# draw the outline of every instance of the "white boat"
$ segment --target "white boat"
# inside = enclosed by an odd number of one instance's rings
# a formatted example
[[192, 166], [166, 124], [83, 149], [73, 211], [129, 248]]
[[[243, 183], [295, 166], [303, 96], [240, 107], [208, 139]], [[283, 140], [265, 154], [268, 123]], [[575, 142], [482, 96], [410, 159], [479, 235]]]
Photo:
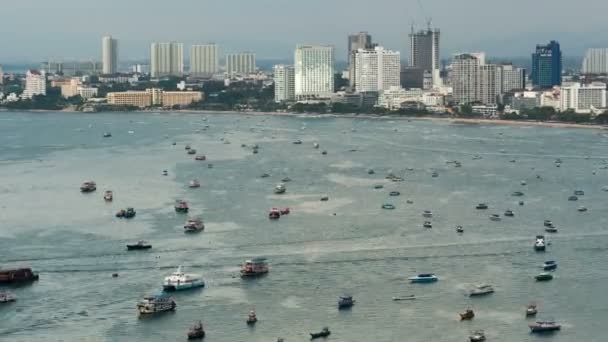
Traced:
[[431, 211], [429, 210], [424, 210], [422, 214], [423, 218], [424, 217], [430, 218], [434, 216], [433, 215]]
[[16, 301], [16, 296], [10, 293], [6, 292], [0, 292], [0, 303], [7, 303]]
[[494, 293], [494, 289], [493, 289], [492, 285], [484, 284], [482, 285], [477, 285], [469, 294], [470, 297], [481, 296], [489, 294]]
[[534, 247], [536, 251], [545, 251], [546, 248], [545, 239], [543, 235], [537, 235], [536, 238], [535, 242]]
[[177, 270], [171, 275], [165, 278], [163, 285], [163, 290], [168, 291], [175, 291], [191, 289], [195, 288], [204, 287], [205, 283], [201, 276], [196, 274], [187, 274], [183, 272], [182, 266], [179, 266]]
[[279, 183], [281, 184], [276, 185], [274, 191], [275, 194], [282, 194], [286, 192], [286, 188], [284, 184], [283, 183]]
[[189, 183], [189, 188], [199, 188], [200, 186], [200, 182], [197, 180], [191, 180]]
[[194, 233], [199, 232], [204, 230], [204, 225], [203, 221], [199, 218], [192, 218], [187, 220], [184, 226], [184, 229], [186, 233]]
[[153, 314], [158, 313], [175, 310], [176, 306], [175, 301], [171, 297], [164, 293], [160, 293], [162, 294], [144, 296], [146, 297], [136, 305], [141, 315]]

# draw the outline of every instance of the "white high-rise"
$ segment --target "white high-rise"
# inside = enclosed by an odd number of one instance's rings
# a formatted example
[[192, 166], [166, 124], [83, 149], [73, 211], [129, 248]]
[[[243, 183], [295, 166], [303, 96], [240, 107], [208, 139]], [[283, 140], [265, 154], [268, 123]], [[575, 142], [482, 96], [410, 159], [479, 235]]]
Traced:
[[608, 73], [608, 48], [593, 48], [587, 50], [582, 66], [582, 73], [587, 74], [604, 74]]
[[283, 65], [274, 65], [274, 80], [275, 102], [279, 103], [287, 101], [293, 101], [295, 98], [295, 70], [293, 66]]
[[167, 42], [163, 43], [151, 43], [150, 70], [152, 77], [177, 76], [182, 76], [183, 72], [183, 44], [176, 42]]
[[46, 75], [44, 71], [34, 70], [28, 70], [26, 74], [26, 80], [25, 89], [21, 95], [23, 99], [31, 99], [35, 95], [46, 95]]
[[294, 53], [295, 73], [295, 95], [297, 100], [303, 100], [319, 98], [329, 98], [334, 91], [334, 47], [325, 45], [298, 45]]
[[226, 54], [225, 59], [225, 65], [226, 73], [231, 76], [238, 75], [246, 75], [251, 74], [256, 72], [256, 57], [255, 53], [247, 52], [240, 53]]
[[497, 96], [499, 93], [497, 86], [498, 84], [497, 79], [498, 69], [497, 65], [490, 64], [479, 65], [478, 99], [481, 103], [485, 104], [490, 105], [496, 104], [497, 100]]
[[502, 64], [497, 66], [496, 85], [498, 94], [503, 94], [510, 91], [515, 90], [521, 90], [525, 88], [526, 78], [526, 71], [524, 68], [516, 67], [510, 64]]
[[578, 83], [563, 84], [561, 88], [560, 109], [563, 110], [573, 109], [577, 112], [582, 113], [590, 112], [594, 108], [605, 108], [607, 105], [607, 98], [606, 83], [597, 82], [590, 84], [582, 85]]
[[379, 46], [372, 49], [359, 49], [354, 53], [355, 73], [354, 87], [357, 92], [375, 92], [389, 89], [392, 87], [400, 87], [400, 53], [383, 49], [385, 48]]
[[117, 40], [109, 36], [103, 36], [102, 39], [102, 70], [103, 74], [113, 74], [117, 72], [118, 66], [118, 45]]
[[219, 65], [218, 48], [216, 44], [206, 44], [204, 45], [192, 45], [190, 52], [190, 76], [199, 77], [205, 77], [215, 75], [219, 70]]
[[467, 104], [473, 102], [478, 101], [479, 97], [479, 79], [481, 60], [479, 54], [478, 56], [467, 53], [453, 55], [451, 77], [451, 84], [453, 88], [453, 97], [455, 101], [461, 104]]

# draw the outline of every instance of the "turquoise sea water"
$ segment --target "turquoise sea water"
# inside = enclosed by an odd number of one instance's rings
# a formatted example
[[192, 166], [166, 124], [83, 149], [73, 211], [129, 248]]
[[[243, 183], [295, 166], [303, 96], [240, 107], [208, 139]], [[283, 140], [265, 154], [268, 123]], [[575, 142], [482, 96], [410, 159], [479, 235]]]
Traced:
[[[181, 341], [193, 321], [203, 320], [209, 341], [303, 341], [327, 324], [333, 332], [328, 341], [466, 341], [471, 330], [484, 328], [489, 341], [605, 341], [608, 300], [605, 291], [608, 278], [607, 192], [600, 191], [608, 182], [608, 135], [599, 130], [486, 125], [463, 125], [440, 122], [356, 118], [119, 113], [81, 114], [0, 112], [0, 267], [29, 266], [40, 273], [40, 280], [31, 285], [7, 289], [18, 296], [18, 302], [0, 306], [0, 341]], [[145, 319], [138, 318], [135, 304], [144, 294], [160, 291], [162, 280], [179, 265], [204, 276], [207, 288], [175, 294], [177, 312]], [[530, 336], [524, 312], [529, 301], [539, 304], [538, 318], [555, 319], [564, 325], [559, 333], [548, 336]], [[252, 256], [267, 256], [271, 270], [267, 277], [244, 281], [237, 276], [241, 262]], [[185, 235], [182, 226], [188, 216], [174, 213], [173, 203], [177, 198], [190, 201], [192, 216], [202, 216], [207, 229], [201, 234]], [[553, 281], [539, 284], [533, 280], [544, 260], [557, 259], [559, 266]], [[497, 292], [487, 297], [468, 299], [466, 290], [478, 283], [492, 283]], [[430, 285], [408, 284], [407, 277], [424, 272], [436, 272], [441, 281]], [[351, 311], [337, 312], [337, 298], [344, 293], [350, 293], [358, 301]], [[141, 239], [149, 240], [154, 247], [150, 251], [127, 252], [124, 244]], [[275, 222], [266, 219], [269, 207], [291, 207], [292, 213]], [[535, 253], [532, 247], [535, 235], [544, 233], [551, 243], [546, 253]], [[117, 209], [133, 206], [138, 216], [129, 221], [113, 218]], [[184, 152], [186, 143], [207, 156], [207, 162], [196, 162]], [[82, 195], [77, 188], [88, 178], [97, 181], [98, 191]], [[273, 187], [288, 175], [292, 180], [285, 195], [273, 195]], [[506, 209], [514, 209], [515, 217], [494, 222], [487, 219], [491, 213], [503, 214]], [[245, 325], [246, 313], [255, 308], [260, 321], [253, 329]], [[470, 306], [477, 312], [473, 321], [460, 322], [457, 315]], [[424, 209], [433, 210], [433, 229], [422, 229]], [[560, 232], [550, 235], [543, 232], [543, 220], [552, 219]], [[576, 188], [586, 191], [576, 203], [566, 200]], [[416, 301], [392, 302], [392, 296], [417, 295]], [[106, 204], [102, 198], [104, 189], [114, 190], [114, 201]], [[402, 182], [390, 182], [384, 177], [391, 172], [406, 179]], [[186, 183], [195, 178], [201, 181], [201, 189], [189, 189]], [[491, 209], [479, 212], [473, 206], [485, 201]], [[395, 203], [396, 210], [381, 210], [382, 203]], [[465, 227], [462, 236], [454, 232], [457, 224]], [[387, 196], [393, 189], [402, 192], [400, 197]], [[523, 198], [510, 196], [513, 191], [525, 192]], [[251, 153], [252, 144], [259, 144], [259, 154]], [[590, 209], [584, 214], [576, 210], [581, 204]], [[558, 169], [553, 162], [558, 157], [564, 162]], [[112, 132], [113, 138], [102, 138], [103, 132]], [[462, 168], [445, 162], [459, 160]], [[322, 195], [330, 196], [327, 202], [318, 201]], [[301, 138], [303, 145], [291, 144]]]

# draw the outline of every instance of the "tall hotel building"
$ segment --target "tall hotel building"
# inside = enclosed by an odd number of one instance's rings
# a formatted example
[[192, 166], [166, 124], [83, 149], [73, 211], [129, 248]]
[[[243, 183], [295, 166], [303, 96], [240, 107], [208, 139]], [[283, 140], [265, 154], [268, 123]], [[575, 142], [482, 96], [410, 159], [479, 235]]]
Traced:
[[294, 53], [295, 81], [295, 94], [296, 100], [305, 100], [321, 98], [329, 98], [334, 91], [334, 47], [325, 45], [298, 45]]
[[192, 45], [190, 52], [190, 76], [197, 77], [208, 77], [218, 73], [219, 71], [219, 67], [218, 48], [216, 44], [206, 44], [204, 45]]
[[151, 43], [150, 70], [152, 77], [177, 76], [182, 76], [183, 72], [183, 44], [175, 42], [168, 42], [164, 43]]

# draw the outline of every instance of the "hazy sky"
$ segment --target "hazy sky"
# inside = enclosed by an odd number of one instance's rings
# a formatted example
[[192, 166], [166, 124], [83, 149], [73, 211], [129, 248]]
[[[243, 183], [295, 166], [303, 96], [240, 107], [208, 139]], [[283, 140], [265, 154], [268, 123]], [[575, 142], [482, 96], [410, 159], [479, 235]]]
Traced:
[[425, 25], [425, 17], [431, 15], [434, 25], [442, 30], [441, 53], [444, 57], [456, 52], [485, 50], [490, 56], [528, 56], [536, 43], [555, 39], [560, 41], [565, 55], [579, 56], [589, 47], [608, 47], [608, 0], [509, 0], [420, 0], [425, 14], [416, 0], [107, 0], [15, 0], [0, 2], [0, 62], [37, 62], [48, 58], [79, 59], [91, 58], [100, 59], [101, 35], [110, 34], [119, 39], [120, 59], [148, 58], [150, 41], [177, 40], [185, 43], [185, 56], [189, 54], [188, 45], [195, 42], [215, 42], [221, 45], [222, 52], [249, 50], [255, 51], [260, 59], [276, 58], [280, 59], [291, 58], [296, 43], [319, 43], [336, 45], [336, 58], [344, 60], [347, 33], [368, 30], [377, 42], [406, 56], [409, 52], [407, 36], [412, 21], [419, 26]]

